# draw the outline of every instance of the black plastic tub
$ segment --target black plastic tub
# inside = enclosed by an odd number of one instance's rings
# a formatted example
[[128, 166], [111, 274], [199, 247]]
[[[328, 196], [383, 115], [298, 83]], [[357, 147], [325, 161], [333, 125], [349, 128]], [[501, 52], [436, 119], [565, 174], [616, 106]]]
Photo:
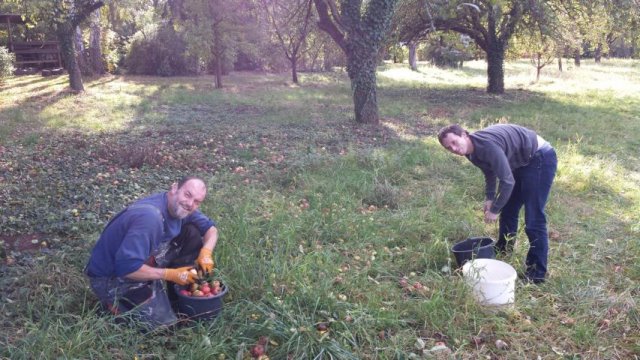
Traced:
[[494, 245], [494, 240], [488, 237], [472, 237], [457, 243], [451, 247], [451, 252], [453, 253], [459, 268], [462, 266], [468, 261], [477, 258], [486, 258], [491, 259], [495, 258]]
[[211, 297], [197, 297], [187, 296], [180, 293], [180, 290], [185, 289], [187, 287], [174, 284], [174, 289], [178, 297], [177, 306], [177, 312], [184, 315], [193, 320], [202, 320], [213, 319], [222, 311], [223, 305], [223, 299], [228, 291], [227, 285], [221, 284], [221, 292]]

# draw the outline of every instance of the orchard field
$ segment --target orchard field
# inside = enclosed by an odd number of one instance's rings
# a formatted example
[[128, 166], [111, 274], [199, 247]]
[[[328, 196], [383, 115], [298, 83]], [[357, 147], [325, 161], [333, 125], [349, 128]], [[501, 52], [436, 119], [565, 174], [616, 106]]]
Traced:
[[[8, 78], [0, 88], [0, 355], [1, 359], [240, 359], [249, 357], [249, 348], [262, 337], [268, 337], [267, 354], [271, 359], [403, 359], [448, 356], [458, 359], [635, 359], [639, 358], [640, 240], [640, 61], [605, 60], [600, 64], [584, 61], [581, 67], [545, 68], [538, 83], [527, 61], [507, 63], [504, 96], [486, 94], [486, 63], [469, 61], [462, 69], [446, 70], [424, 65], [415, 73], [403, 65], [387, 64], [378, 68], [378, 99], [382, 120], [379, 126], [363, 126], [354, 123], [349, 79], [345, 73], [302, 73], [299, 86], [288, 82], [289, 74], [231, 73], [221, 90], [214, 90], [212, 77], [181, 77], [177, 78], [110, 76], [84, 80], [86, 91], [78, 96], [67, 92], [68, 77], [21, 76]], [[136, 198], [167, 189], [172, 182], [189, 173], [207, 179], [210, 193], [200, 209], [217, 221], [221, 238], [214, 254], [218, 274], [230, 288], [222, 313], [213, 321], [146, 334], [103, 316], [82, 272], [91, 248], [109, 218]], [[534, 129], [557, 148], [559, 167], [547, 209], [550, 226], [550, 270], [548, 282], [538, 286], [516, 283], [516, 305], [510, 310], [491, 312], [476, 304], [448, 252], [452, 244], [471, 236], [496, 236], [496, 227], [482, 223], [483, 180], [479, 169], [442, 149], [434, 135], [440, 127], [455, 121], [475, 130], [494, 123], [517, 123]], [[503, 259], [522, 272], [528, 242], [522, 230], [514, 254]]]

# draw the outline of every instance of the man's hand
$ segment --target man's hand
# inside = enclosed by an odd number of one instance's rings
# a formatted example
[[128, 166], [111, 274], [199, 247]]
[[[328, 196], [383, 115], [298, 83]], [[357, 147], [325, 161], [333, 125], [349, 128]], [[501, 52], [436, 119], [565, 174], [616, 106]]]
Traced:
[[196, 260], [197, 263], [204, 273], [208, 273], [212, 271], [214, 269], [215, 265], [215, 264], [212, 257], [212, 250], [203, 247], [200, 251], [198, 258]]
[[484, 214], [485, 214], [485, 223], [494, 223], [498, 218], [498, 214], [495, 214], [488, 210], [486, 210]]
[[485, 213], [489, 211], [490, 211], [493, 201], [491, 200], [486, 200], [483, 205], [483, 210]]
[[164, 280], [170, 281], [176, 283], [180, 285], [185, 285], [190, 284], [195, 282], [197, 278], [197, 273], [191, 272], [192, 266], [185, 266], [187, 267], [175, 268], [166, 268], [164, 274]]

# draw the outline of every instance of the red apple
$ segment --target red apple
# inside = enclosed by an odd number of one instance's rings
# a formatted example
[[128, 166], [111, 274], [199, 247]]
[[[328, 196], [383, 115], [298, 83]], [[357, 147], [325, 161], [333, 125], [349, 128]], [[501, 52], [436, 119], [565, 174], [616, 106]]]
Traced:
[[253, 346], [250, 351], [252, 357], [257, 358], [263, 355], [264, 355], [264, 346], [259, 344], [257, 344]]

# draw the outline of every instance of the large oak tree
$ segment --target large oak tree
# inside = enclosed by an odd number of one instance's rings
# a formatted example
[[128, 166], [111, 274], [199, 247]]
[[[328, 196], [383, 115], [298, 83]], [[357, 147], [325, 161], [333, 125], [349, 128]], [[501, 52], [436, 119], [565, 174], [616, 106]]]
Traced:
[[469, 36], [485, 53], [488, 66], [487, 70], [488, 80], [487, 92], [491, 93], [500, 94], [504, 92], [504, 66], [505, 54], [509, 41], [514, 34], [518, 24], [529, 11], [538, 6], [538, 1], [534, 0], [478, 0], [471, 2], [464, 1], [434, 0], [405, 0], [400, 3], [396, 22], [398, 26], [397, 30], [401, 40], [408, 41], [424, 38], [430, 33], [437, 31], [452, 31]]
[[368, 1], [356, 0], [342, 0], [337, 3], [332, 0], [314, 0], [319, 19], [318, 26], [330, 35], [347, 56], [347, 72], [351, 81], [356, 122], [375, 124], [379, 122], [379, 118], [376, 91], [376, 69], [378, 61], [379, 50], [384, 43], [397, 0], [372, 0]]

